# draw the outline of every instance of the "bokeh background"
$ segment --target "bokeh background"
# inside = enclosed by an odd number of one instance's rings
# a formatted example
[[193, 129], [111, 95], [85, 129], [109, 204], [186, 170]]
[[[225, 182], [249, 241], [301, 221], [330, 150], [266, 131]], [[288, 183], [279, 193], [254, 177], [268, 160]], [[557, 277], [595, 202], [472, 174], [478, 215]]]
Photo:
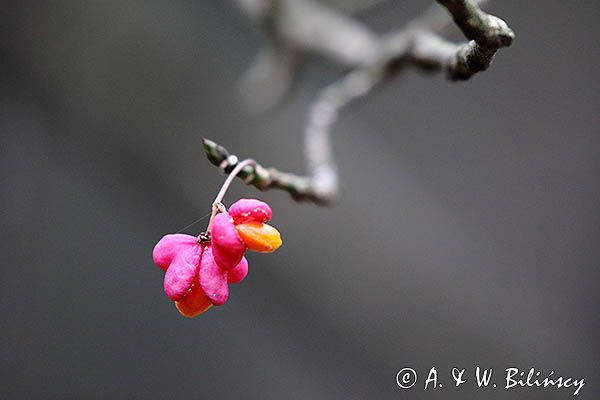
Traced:
[[[343, 198], [334, 208], [295, 203], [283, 192], [260, 193], [237, 182], [225, 200], [255, 196], [270, 202], [285, 245], [273, 255], [250, 254], [250, 276], [233, 290], [227, 304], [191, 321], [181, 317], [162, 291], [162, 272], [151, 263], [151, 248], [164, 233], [174, 232], [205, 214], [224, 177], [204, 158], [200, 138], [210, 137], [237, 153], [289, 171], [303, 171], [302, 132], [307, 108], [318, 89], [344, 72], [320, 59], [309, 59], [293, 93], [271, 113], [256, 116], [245, 113], [235, 89], [262, 41], [239, 11], [228, 1], [2, 1], [0, 16], [0, 239], [2, 255], [0, 287], [0, 399], [186, 398], [191, 399], [375, 399], [419, 398], [559, 399], [572, 397], [571, 389], [475, 389], [473, 382], [453, 389], [450, 368], [494, 368], [495, 375], [512, 366], [586, 379], [578, 398], [592, 399], [600, 396], [600, 325], [599, 312], [600, 213], [598, 1], [494, 1], [486, 9], [508, 21], [518, 35], [513, 47], [501, 51], [490, 70], [463, 84], [411, 71], [345, 110], [335, 129], [335, 152], [342, 172]], [[416, 0], [359, 11], [359, 17], [382, 34], [406, 22], [425, 6]], [[418, 370], [420, 381], [413, 389], [404, 391], [395, 384], [396, 372], [406, 366]], [[435, 365], [444, 389], [423, 391], [424, 374]], [[206, 219], [188, 232], [203, 229]]]

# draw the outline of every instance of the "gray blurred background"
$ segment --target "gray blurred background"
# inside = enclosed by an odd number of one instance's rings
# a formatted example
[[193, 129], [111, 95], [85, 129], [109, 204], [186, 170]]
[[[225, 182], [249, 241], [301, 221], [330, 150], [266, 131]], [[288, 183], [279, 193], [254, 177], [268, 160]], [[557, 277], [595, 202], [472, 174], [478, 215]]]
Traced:
[[[0, 314], [0, 399], [164, 398], [184, 399], [471, 399], [571, 399], [572, 389], [475, 389], [473, 381], [454, 389], [449, 373], [451, 368], [493, 368], [500, 385], [504, 368], [518, 367], [586, 379], [578, 398], [593, 399], [600, 395], [599, 261], [600, 257], [599, 29], [600, 7], [596, 1], [494, 1], [485, 8], [507, 20], [518, 35], [513, 47], [501, 51], [490, 69], [467, 82], [456, 84], [412, 70], [344, 111], [335, 129], [335, 152], [340, 165], [344, 196], [332, 209], [293, 203], [285, 192], [258, 192], [237, 182], [225, 200], [256, 196], [271, 203], [285, 245], [273, 255], [250, 254], [250, 276], [233, 289], [228, 303], [192, 320], [182, 318], [162, 290], [162, 272], [153, 265], [150, 254], [157, 239], [205, 215], [224, 177], [203, 157], [201, 137], [213, 138], [237, 153], [286, 170], [303, 171], [302, 132], [307, 108], [318, 89], [344, 72], [316, 58], [309, 61], [293, 94], [271, 113], [255, 117], [244, 112], [235, 88], [259, 47], [261, 39], [230, 1], [168, 1], [45, 2], [3, 1], [0, 13], [0, 215], [2, 252]], [[411, 19], [428, 3], [414, 0], [389, 4], [358, 13], [366, 23], [383, 33]], [[397, 371], [410, 366], [419, 372], [419, 384], [404, 392], [395, 383]], [[444, 388], [423, 390], [424, 375], [435, 365]], [[206, 227], [204, 219], [191, 233]]]

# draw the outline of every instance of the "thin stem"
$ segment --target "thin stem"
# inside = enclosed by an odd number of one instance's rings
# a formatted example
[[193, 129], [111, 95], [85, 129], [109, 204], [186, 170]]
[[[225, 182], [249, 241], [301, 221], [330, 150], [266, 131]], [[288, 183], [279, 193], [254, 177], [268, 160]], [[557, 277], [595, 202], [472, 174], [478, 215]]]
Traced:
[[256, 165], [256, 161], [252, 159], [245, 159], [237, 164], [235, 168], [231, 172], [223, 184], [213, 203], [215, 205], [220, 203], [224, 197], [229, 187], [234, 179], [238, 174], [240, 172], [247, 166], [252, 166]]
[[231, 184], [235, 178], [244, 168], [248, 166], [252, 166], [256, 165], [256, 161], [252, 159], [245, 159], [237, 164], [231, 172], [226, 179], [217, 195], [214, 200], [212, 204], [212, 209], [211, 216], [205, 233], [210, 233], [212, 224], [214, 218], [218, 212], [225, 212], [226, 210], [225, 206], [221, 203]]

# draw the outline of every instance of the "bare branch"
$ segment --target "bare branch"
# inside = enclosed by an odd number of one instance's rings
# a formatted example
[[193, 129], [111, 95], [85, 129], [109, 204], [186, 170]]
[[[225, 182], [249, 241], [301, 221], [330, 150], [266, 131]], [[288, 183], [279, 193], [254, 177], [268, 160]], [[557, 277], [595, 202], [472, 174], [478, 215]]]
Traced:
[[456, 24], [468, 39], [476, 41], [479, 45], [490, 48], [497, 48], [509, 46], [514, 38], [514, 34], [504, 21], [499, 18], [484, 12], [478, 6], [476, 1], [470, 0], [437, 0], [437, 2], [446, 7]]
[[250, 111], [259, 112], [269, 109], [285, 95], [292, 85], [303, 56], [307, 54], [318, 54], [324, 57], [330, 62], [346, 68], [356, 68], [374, 62], [379, 54], [379, 37], [364, 24], [354, 18], [314, 0], [235, 0], [251, 19], [255, 25], [265, 38], [263, 46], [248, 72], [243, 79], [241, 84], [243, 105]]
[[[404, 30], [417, 31], [427, 31], [438, 34], [445, 34], [452, 25], [450, 20], [445, 12], [436, 4], [433, 4], [420, 15], [416, 17], [405, 26]], [[489, 0], [475, 0], [474, 2], [478, 5], [486, 4]]]
[[461, 47], [457, 53], [455, 59], [448, 67], [449, 76], [453, 79], [468, 79], [475, 73], [488, 68], [494, 55], [499, 48], [510, 46], [514, 38], [514, 33], [503, 20], [482, 11], [474, 1], [468, 0], [436, 0], [442, 5], [447, 8], [455, 22], [471, 42]]
[[[237, 176], [247, 184], [255, 187], [262, 191], [273, 189], [277, 189], [287, 191], [296, 201], [309, 201], [318, 204], [325, 205], [329, 203], [329, 199], [323, 198], [316, 193], [314, 191], [309, 178], [289, 173], [282, 172], [274, 168], [266, 168], [257, 163], [257, 164], [245, 167]], [[224, 147], [208, 139], [203, 139], [203, 147], [210, 162], [221, 169], [224, 173], [230, 173], [238, 165], [239, 161], [238, 157], [229, 153]]]
[[[308, 176], [300, 176], [258, 166], [241, 176], [245, 182], [263, 190], [274, 188], [286, 190], [297, 200], [306, 200], [321, 204], [329, 204], [339, 196], [339, 181], [330, 138], [332, 129], [339, 116], [340, 110], [354, 100], [366, 95], [379, 85], [396, 76], [400, 71], [409, 66], [428, 71], [444, 71], [450, 80], [464, 80], [488, 68], [497, 49], [512, 44], [514, 34], [504, 21], [481, 10], [475, 0], [436, 0], [450, 12], [454, 21], [470, 41], [465, 44], [455, 44], [439, 36], [449, 24], [449, 18], [442, 24], [439, 11], [429, 10], [398, 31], [392, 32], [373, 41], [367, 28], [347, 17], [338, 17], [310, 1], [307, 8], [296, 10], [294, 21], [288, 20], [291, 26], [284, 37], [303, 48], [328, 53], [333, 58], [340, 59], [340, 49], [338, 43], [342, 43], [342, 36], [346, 38], [345, 48], [346, 61], [354, 60], [352, 54], [360, 55], [354, 69], [345, 76], [322, 89], [310, 109], [305, 130], [305, 153]], [[228, 173], [237, 164], [237, 158], [215, 143], [205, 140], [204, 145], [210, 161]], [[302, 26], [302, 18], [309, 18], [318, 22], [310, 27], [321, 34], [314, 36]], [[328, 32], [339, 38], [333, 41], [320, 39]], [[291, 0], [278, 0], [283, 4], [288, 4]], [[292, 1], [297, 5], [305, 1]], [[364, 51], [369, 46], [373, 52]]]

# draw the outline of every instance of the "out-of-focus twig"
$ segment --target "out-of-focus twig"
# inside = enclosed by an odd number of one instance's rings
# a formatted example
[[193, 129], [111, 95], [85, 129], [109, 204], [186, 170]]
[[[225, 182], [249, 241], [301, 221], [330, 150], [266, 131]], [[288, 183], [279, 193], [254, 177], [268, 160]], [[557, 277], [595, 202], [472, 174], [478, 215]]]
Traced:
[[465, 36], [472, 41], [458, 48], [455, 59], [446, 67], [451, 79], [467, 79], [477, 72], [482, 71], [488, 68], [494, 55], [499, 48], [510, 46], [514, 38], [514, 33], [503, 20], [495, 16], [483, 12], [474, 1], [466, 0], [436, 0], [442, 5], [447, 8], [457, 26], [461, 29]]
[[379, 53], [379, 37], [364, 24], [351, 16], [313, 0], [234, 0], [248, 16], [264, 38], [262, 47], [242, 81], [241, 92], [243, 103], [252, 112], [261, 112], [273, 106], [287, 93], [293, 82], [304, 55], [318, 54], [335, 64], [347, 68], [353, 68], [374, 62]]
[[[453, 43], [439, 36], [449, 25], [450, 19], [446, 16], [444, 24], [439, 11], [429, 10], [402, 28], [377, 38], [361, 23], [348, 16], [341, 16], [309, 0], [255, 0], [255, 4], [271, 5], [262, 9], [261, 20], [269, 16], [275, 19], [271, 28], [274, 42], [288, 43], [289, 48], [297, 47], [305, 51], [316, 51], [327, 54], [333, 59], [353, 65], [353, 69], [345, 76], [322, 89], [310, 109], [305, 130], [305, 154], [307, 166], [307, 176], [300, 176], [258, 166], [241, 178], [262, 190], [277, 188], [289, 191], [296, 200], [307, 200], [322, 204], [331, 203], [339, 194], [339, 180], [330, 140], [332, 127], [338, 118], [341, 109], [352, 101], [369, 93], [377, 86], [394, 77], [403, 69], [410, 66], [429, 71], [442, 70], [450, 80], [464, 80], [488, 68], [494, 55], [499, 48], [509, 46], [515, 35], [504, 21], [481, 10], [476, 0], [437, 0], [451, 15], [456, 24], [470, 41], [465, 44]], [[237, 159], [216, 143], [205, 140], [205, 149], [211, 161], [226, 172], [235, 166]], [[249, 5], [253, 0], [236, 0]]]

